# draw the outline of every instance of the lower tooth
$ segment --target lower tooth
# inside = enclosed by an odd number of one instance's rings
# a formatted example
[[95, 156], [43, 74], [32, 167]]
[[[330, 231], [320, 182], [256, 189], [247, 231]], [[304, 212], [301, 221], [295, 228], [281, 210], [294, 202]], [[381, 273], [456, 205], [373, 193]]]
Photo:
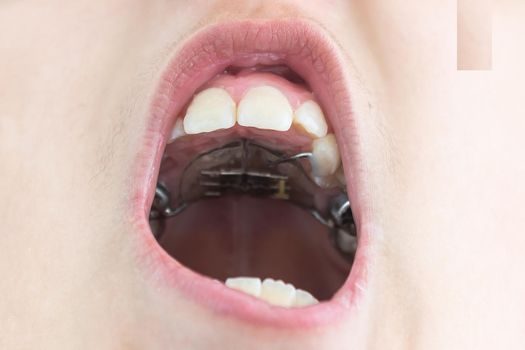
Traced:
[[303, 290], [299, 289], [296, 290], [294, 286], [279, 280], [268, 278], [261, 282], [260, 278], [246, 277], [237, 277], [235, 278], [228, 278], [225, 283], [229, 288], [237, 290], [256, 297], [273, 305], [285, 307], [303, 307], [319, 303], [311, 294]]
[[297, 288], [294, 302], [292, 306], [297, 307], [301, 307], [313, 305], [318, 303], [317, 299], [316, 299], [309, 293], [303, 290]]
[[262, 282], [262, 286], [261, 293], [259, 297], [264, 300], [271, 304], [279, 306], [290, 307], [294, 301], [296, 292], [295, 288], [290, 284], [286, 284], [282, 281], [268, 278]]
[[245, 293], [259, 298], [261, 291], [261, 281], [259, 278], [243, 277], [238, 277], [236, 278], [228, 278], [225, 283], [228, 287]]

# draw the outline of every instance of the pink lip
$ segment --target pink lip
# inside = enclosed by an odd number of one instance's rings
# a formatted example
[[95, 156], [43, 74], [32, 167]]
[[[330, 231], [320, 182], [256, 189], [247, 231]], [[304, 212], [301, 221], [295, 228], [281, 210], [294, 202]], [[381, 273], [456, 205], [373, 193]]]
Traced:
[[[151, 280], [162, 288], [174, 288], [179, 293], [219, 314], [239, 319], [253, 324], [284, 328], [300, 328], [322, 326], [352, 315], [352, 311], [362, 295], [366, 281], [369, 239], [363, 224], [366, 220], [364, 206], [357, 190], [361, 182], [355, 161], [357, 152], [356, 143], [346, 138], [355, 136], [354, 120], [350, 106], [350, 95], [343, 78], [343, 60], [338, 48], [327, 34], [316, 24], [300, 20], [282, 20], [244, 21], [213, 25], [203, 29], [183, 43], [163, 74], [154, 97], [147, 127], [144, 146], [137, 158], [133, 202], [134, 223], [140, 233], [138, 246], [140, 259]], [[149, 209], [153, 199], [156, 180], [164, 147], [177, 115], [197, 88], [230, 65], [251, 66], [260, 63], [285, 63], [307, 80], [326, 111], [338, 139], [347, 176], [348, 191], [359, 233], [359, 246], [352, 270], [345, 284], [331, 300], [308, 308], [288, 309], [271, 306], [263, 302], [229, 289], [221, 283], [200, 275], [184, 267], [166, 253], [153, 238], [148, 222]], [[345, 129], [345, 135], [340, 134]]]

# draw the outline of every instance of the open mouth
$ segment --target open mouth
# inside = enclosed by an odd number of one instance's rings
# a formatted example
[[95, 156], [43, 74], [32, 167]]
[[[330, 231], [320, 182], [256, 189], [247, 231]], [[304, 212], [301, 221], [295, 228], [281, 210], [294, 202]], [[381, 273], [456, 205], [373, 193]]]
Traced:
[[[281, 312], [310, 312], [312, 320], [335, 314], [351, 305], [363, 274], [362, 234], [359, 229], [359, 206], [355, 204], [355, 175], [344, 171], [350, 168], [347, 141], [341, 130], [349, 129], [349, 103], [341, 84], [331, 80], [340, 65], [336, 50], [308, 23], [293, 21], [245, 22], [217, 25], [200, 33], [181, 49], [162, 84], [149, 130], [154, 141], [143, 154], [154, 166], [140, 174], [148, 192], [139, 192], [137, 201], [142, 216], [146, 214], [149, 228], [146, 232], [154, 243], [149, 245], [168, 280], [218, 310], [254, 318], [286, 322], [287, 316]], [[258, 38], [251, 42], [250, 35]]]

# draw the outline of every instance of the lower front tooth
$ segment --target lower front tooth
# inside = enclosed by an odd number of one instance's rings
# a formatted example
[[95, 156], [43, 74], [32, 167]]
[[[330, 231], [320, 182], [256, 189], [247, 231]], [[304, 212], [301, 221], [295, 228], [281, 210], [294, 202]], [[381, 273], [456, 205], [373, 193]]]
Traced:
[[286, 284], [280, 280], [274, 280], [270, 278], [266, 278], [262, 283], [261, 293], [259, 298], [264, 300], [271, 304], [279, 306], [287, 307], [292, 306], [294, 301], [296, 292], [295, 287], [290, 284]]
[[340, 156], [334, 134], [328, 134], [327, 136], [313, 140], [313, 148], [311, 160], [312, 166], [312, 171], [314, 176], [326, 176], [334, 174], [339, 166], [340, 162]]
[[297, 288], [294, 301], [292, 306], [297, 307], [302, 307], [317, 304], [318, 300], [315, 298], [309, 293], [303, 290]]
[[233, 289], [238, 290], [256, 297], [259, 297], [261, 290], [261, 281], [259, 278], [247, 277], [238, 277], [234, 278], [229, 278], [225, 281], [225, 285]]
[[276, 280], [269, 278], [265, 279], [261, 284], [260, 278], [250, 277], [237, 277], [226, 279], [225, 284], [229, 288], [237, 290], [258, 298], [265, 301], [270, 304], [283, 307], [303, 307], [313, 305], [318, 303], [318, 300], [306, 291], [300, 289], [296, 289], [292, 284], [286, 283], [280, 280]]

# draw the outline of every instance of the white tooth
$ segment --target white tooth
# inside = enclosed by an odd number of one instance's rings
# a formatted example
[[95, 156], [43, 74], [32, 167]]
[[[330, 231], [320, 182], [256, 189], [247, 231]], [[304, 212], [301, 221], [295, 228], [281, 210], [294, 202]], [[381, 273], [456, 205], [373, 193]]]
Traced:
[[173, 142], [177, 139], [187, 134], [184, 132], [183, 122], [181, 118], [180, 118], [178, 119], [177, 119], [171, 133], [170, 138], [168, 142], [168, 144]]
[[290, 104], [287, 98], [276, 88], [269, 86], [260, 86], [249, 89], [240, 102], [238, 108], [238, 117], [237, 121], [240, 125], [248, 127], [253, 127], [261, 129], [268, 129], [280, 131], [285, 131], [290, 129], [293, 118], [293, 112]]
[[301, 307], [306, 306], [313, 305], [318, 303], [318, 300], [311, 295], [311, 294], [306, 291], [300, 289], [296, 289], [295, 299], [292, 306], [297, 307]]
[[340, 186], [340, 184], [335, 176], [314, 176], [313, 179], [315, 183], [319, 186], [323, 188], [333, 188], [339, 186]]
[[298, 124], [303, 127], [305, 131], [316, 138], [320, 138], [326, 136], [328, 127], [323, 113], [320, 107], [316, 102], [310, 100], [303, 103], [295, 112], [294, 123]]
[[295, 296], [295, 288], [290, 284], [285, 284], [283, 281], [279, 280], [276, 281], [270, 278], [266, 278], [262, 283], [261, 293], [259, 298], [264, 300], [271, 304], [279, 306], [287, 307], [291, 306], [294, 300]]
[[340, 163], [340, 157], [335, 137], [332, 133], [326, 136], [313, 141], [313, 148], [311, 160], [313, 174], [316, 176], [326, 176], [334, 174]]
[[337, 179], [341, 184], [346, 186], [346, 180], [344, 172], [342, 165], [341, 165], [336, 172], [335, 175]]
[[210, 132], [219, 129], [226, 129], [234, 126], [236, 119], [236, 106], [234, 101], [226, 90], [219, 88], [209, 88], [198, 93], [194, 98], [187, 110], [183, 123], [186, 134], [196, 134], [204, 132]]
[[237, 277], [235, 278], [228, 278], [225, 283], [228, 287], [251, 295], [257, 297], [261, 294], [261, 281], [259, 278], [245, 277]]
[[248, 277], [226, 278], [225, 285], [232, 289], [234, 289], [259, 298], [273, 305], [285, 307], [302, 307], [317, 304], [318, 300], [310, 294], [310, 293], [300, 289], [296, 289], [292, 284], [285, 283], [280, 280], [276, 280], [269, 278], [265, 279], [261, 284], [260, 278]]

